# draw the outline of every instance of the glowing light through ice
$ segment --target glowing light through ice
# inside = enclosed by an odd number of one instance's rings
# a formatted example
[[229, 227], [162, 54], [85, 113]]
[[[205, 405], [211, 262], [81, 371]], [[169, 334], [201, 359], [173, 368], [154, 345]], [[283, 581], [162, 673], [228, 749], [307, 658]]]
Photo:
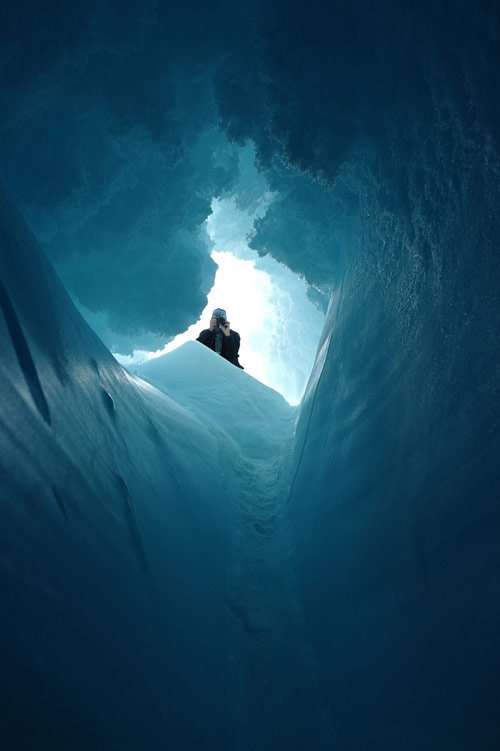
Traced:
[[246, 372], [282, 394], [291, 405], [300, 403], [312, 365], [325, 317], [308, 298], [306, 283], [269, 256], [262, 258], [248, 246], [247, 239], [253, 228], [255, 218], [264, 213], [272, 197], [269, 193], [259, 203], [253, 214], [238, 209], [234, 198], [214, 201], [212, 214], [207, 223], [207, 229], [216, 249], [210, 254], [218, 265], [214, 285], [207, 298], [208, 302], [198, 321], [156, 353], [135, 352], [133, 358], [118, 357], [124, 365], [130, 366], [150, 358], [160, 356], [176, 348], [186, 341], [196, 339], [201, 330], [208, 327], [212, 311], [216, 307], [225, 308], [232, 328], [241, 335], [240, 361]]
[[[231, 325], [241, 336], [240, 361], [246, 372], [282, 394], [290, 404], [299, 404], [313, 361], [324, 317], [307, 298], [305, 284], [286, 268], [271, 259], [250, 260], [237, 258], [231, 252], [215, 251], [211, 254], [218, 266], [214, 285], [208, 296], [208, 302], [199, 321], [153, 356], [159, 356], [173, 350], [186, 341], [196, 339], [202, 329], [208, 327], [212, 310], [216, 307], [224, 307]], [[257, 264], [264, 266], [258, 269]]]

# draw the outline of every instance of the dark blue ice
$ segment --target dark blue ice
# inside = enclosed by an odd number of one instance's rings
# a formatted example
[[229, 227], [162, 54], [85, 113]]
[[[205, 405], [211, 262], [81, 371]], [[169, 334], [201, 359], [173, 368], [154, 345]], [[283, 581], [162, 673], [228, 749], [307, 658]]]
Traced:
[[[494, 3], [310, 2], [147, 2], [139, 8], [99, 0], [73, 6], [70, 13], [42, 2], [4, 7], [0, 24], [0, 172], [7, 196], [0, 204], [0, 741], [7, 751], [213, 750], [242, 751], [496, 751], [500, 745], [500, 478], [499, 401], [500, 16]], [[130, 376], [108, 352], [156, 347], [192, 322], [203, 306], [215, 272], [204, 227], [213, 198], [234, 198], [243, 209], [258, 202], [263, 186], [275, 196], [251, 239], [252, 248], [275, 257], [309, 282], [313, 299], [330, 301], [316, 360], [302, 404], [294, 411], [275, 393], [193, 343]], [[231, 394], [227, 410], [205, 390], [207, 373]], [[250, 144], [259, 178], [248, 167]], [[80, 316], [83, 311], [105, 344]]]

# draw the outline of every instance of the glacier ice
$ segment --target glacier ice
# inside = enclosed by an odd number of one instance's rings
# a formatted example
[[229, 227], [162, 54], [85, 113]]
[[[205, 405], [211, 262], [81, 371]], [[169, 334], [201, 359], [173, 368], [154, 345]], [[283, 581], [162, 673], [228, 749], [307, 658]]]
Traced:
[[[143, 3], [124, 14], [120, 3], [99, 1], [65, 14], [49, 3], [6, 4], [2, 36], [0, 151], [2, 178], [67, 285], [109, 335], [109, 325], [146, 343], [159, 331], [170, 336], [199, 313], [215, 270], [200, 232], [215, 197], [250, 206], [262, 179], [275, 198], [250, 238], [251, 248], [278, 259], [330, 298], [328, 316], [305, 396], [298, 410], [193, 343], [133, 376], [124, 371], [79, 316], [35, 241], [6, 198], [0, 198], [0, 561], [1, 591], [0, 738], [8, 750], [180, 749], [291, 751], [344, 749], [498, 751], [500, 735], [500, 606], [498, 362], [500, 194], [498, 64], [498, 9], [491, 3], [325, 3], [262, 2], [228, 3]], [[244, 142], [255, 155], [259, 181], [240, 161]]]

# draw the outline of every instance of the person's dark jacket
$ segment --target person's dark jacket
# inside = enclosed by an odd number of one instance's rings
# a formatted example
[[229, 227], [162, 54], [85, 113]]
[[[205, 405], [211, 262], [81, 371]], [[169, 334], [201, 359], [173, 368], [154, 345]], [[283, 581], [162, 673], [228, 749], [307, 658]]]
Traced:
[[[240, 335], [235, 331], [231, 330], [229, 336], [222, 335], [222, 342], [221, 355], [230, 362], [239, 368], [243, 369], [238, 360], [238, 355], [240, 344]], [[202, 331], [196, 340], [215, 351], [215, 330], [206, 329]]]

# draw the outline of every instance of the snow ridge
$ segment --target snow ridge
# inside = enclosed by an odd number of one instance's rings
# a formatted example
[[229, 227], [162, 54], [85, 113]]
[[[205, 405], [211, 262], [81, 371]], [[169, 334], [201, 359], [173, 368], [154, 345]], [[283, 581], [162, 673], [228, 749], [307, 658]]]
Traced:
[[[317, 668], [307, 645], [294, 579], [285, 506], [289, 493], [297, 409], [290, 407], [281, 396], [197, 342], [189, 342], [175, 351], [141, 366], [136, 372], [184, 407], [209, 430], [219, 448], [220, 476], [228, 495], [220, 502], [229, 502], [234, 512], [233, 547], [226, 573], [225, 602], [229, 619], [227, 627], [227, 653], [236, 738], [233, 747], [241, 751], [274, 748], [305, 749], [311, 741], [311, 721], [332, 743], [337, 740], [321, 700], [316, 678]], [[289, 711], [296, 704], [298, 694], [301, 698], [301, 710]]]

